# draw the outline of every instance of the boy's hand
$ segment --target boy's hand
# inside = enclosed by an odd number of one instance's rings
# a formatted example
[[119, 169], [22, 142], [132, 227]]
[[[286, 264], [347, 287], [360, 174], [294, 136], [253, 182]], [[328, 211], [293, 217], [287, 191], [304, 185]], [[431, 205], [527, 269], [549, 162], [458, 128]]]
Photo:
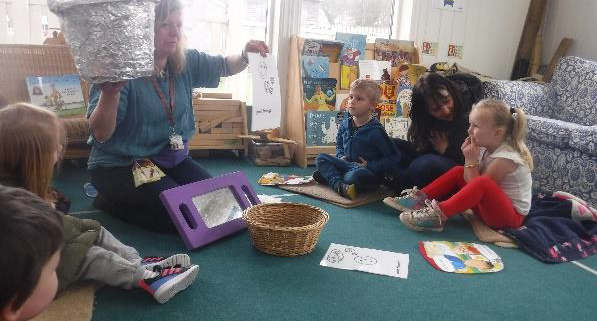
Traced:
[[364, 158], [360, 157], [358, 157], [358, 161], [355, 163], [359, 165], [359, 166], [366, 167], [366, 166], [368, 162]]

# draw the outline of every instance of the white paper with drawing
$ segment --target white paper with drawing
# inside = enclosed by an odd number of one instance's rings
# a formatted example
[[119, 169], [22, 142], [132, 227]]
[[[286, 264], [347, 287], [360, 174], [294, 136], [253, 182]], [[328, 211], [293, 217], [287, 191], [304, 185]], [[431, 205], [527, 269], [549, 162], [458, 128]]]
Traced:
[[272, 55], [268, 54], [266, 58], [257, 53], [248, 53], [249, 63], [249, 67], [252, 74], [253, 90], [252, 119], [251, 117], [251, 131], [255, 131], [267, 129], [271, 129], [280, 127], [281, 115], [281, 104], [279, 78], [276, 63]]
[[400, 253], [350, 246], [332, 243], [331, 244], [323, 259], [321, 260], [320, 265], [339, 269], [354, 270], [376, 274], [385, 275], [407, 279], [408, 275], [409, 255]]

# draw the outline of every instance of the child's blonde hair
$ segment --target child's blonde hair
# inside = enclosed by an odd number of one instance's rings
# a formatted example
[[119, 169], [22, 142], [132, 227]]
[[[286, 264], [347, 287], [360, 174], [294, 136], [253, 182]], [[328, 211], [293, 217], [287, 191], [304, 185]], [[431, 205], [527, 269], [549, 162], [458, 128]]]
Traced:
[[350, 86], [350, 90], [359, 90], [363, 91], [368, 98], [373, 102], [374, 108], [378, 103], [382, 93], [380, 85], [376, 81], [369, 79], [358, 79], [353, 81]]
[[533, 158], [525, 142], [527, 131], [526, 118], [524, 112], [519, 108], [510, 107], [503, 101], [491, 99], [485, 99], [480, 101], [473, 106], [473, 109], [482, 109], [491, 113], [493, 121], [495, 126], [504, 128], [508, 143], [517, 151], [530, 169], [533, 170]]
[[17, 184], [47, 201], [54, 201], [50, 186], [55, 164], [55, 153], [60, 146], [65, 147], [65, 135], [63, 127], [56, 115], [48, 110], [26, 103], [16, 103], [0, 109], [0, 180], [15, 180]]

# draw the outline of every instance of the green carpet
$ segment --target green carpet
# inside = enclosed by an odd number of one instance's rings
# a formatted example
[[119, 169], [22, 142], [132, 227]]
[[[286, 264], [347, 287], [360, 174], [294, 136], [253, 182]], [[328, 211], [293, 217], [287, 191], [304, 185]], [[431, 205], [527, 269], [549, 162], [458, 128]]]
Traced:
[[[352, 209], [345, 209], [320, 201], [302, 196], [288, 196], [285, 201], [308, 203], [323, 208], [331, 215], [313, 254], [301, 257], [283, 258], [266, 255], [253, 248], [246, 230], [189, 253], [194, 263], [201, 265], [199, 275], [194, 284], [161, 306], [143, 291], [104, 287], [98, 291], [93, 320], [378, 320], [589, 320], [595, 317], [595, 299], [597, 295], [597, 276], [573, 264], [545, 264], [518, 250], [489, 246], [503, 258], [505, 268], [501, 272], [482, 275], [463, 275], [441, 272], [432, 268], [419, 253], [417, 242], [422, 240], [477, 241], [468, 223], [459, 217], [449, 221], [443, 233], [419, 233], [408, 230], [401, 224], [395, 212], [380, 202]], [[349, 245], [410, 254], [409, 279], [402, 279], [323, 267], [319, 263], [331, 242]], [[137, 248], [142, 255], [164, 255], [187, 251], [178, 235], [152, 233], [112, 218], [99, 211], [78, 214], [99, 221], [123, 242]], [[314, 168], [278, 167], [254, 167], [249, 161], [233, 159], [198, 159], [213, 175], [242, 170], [253, 183], [264, 173], [271, 171], [286, 173], [309, 174]], [[55, 185], [73, 200], [72, 211], [87, 211], [94, 210], [82, 187], [89, 179], [85, 168], [65, 163]], [[254, 183], [256, 193], [274, 195], [289, 193], [274, 187], [263, 187]], [[597, 255], [578, 262], [597, 271]]]

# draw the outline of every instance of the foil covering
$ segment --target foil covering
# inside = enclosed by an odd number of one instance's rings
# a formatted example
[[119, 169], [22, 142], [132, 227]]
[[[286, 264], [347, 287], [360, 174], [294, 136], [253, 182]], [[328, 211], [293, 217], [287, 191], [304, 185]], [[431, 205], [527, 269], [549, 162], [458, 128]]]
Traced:
[[51, 10], [61, 18], [62, 29], [75, 60], [76, 65], [82, 78], [92, 83], [112, 82], [150, 76], [154, 70], [154, 15], [155, 0], [49, 0], [48, 4]]

